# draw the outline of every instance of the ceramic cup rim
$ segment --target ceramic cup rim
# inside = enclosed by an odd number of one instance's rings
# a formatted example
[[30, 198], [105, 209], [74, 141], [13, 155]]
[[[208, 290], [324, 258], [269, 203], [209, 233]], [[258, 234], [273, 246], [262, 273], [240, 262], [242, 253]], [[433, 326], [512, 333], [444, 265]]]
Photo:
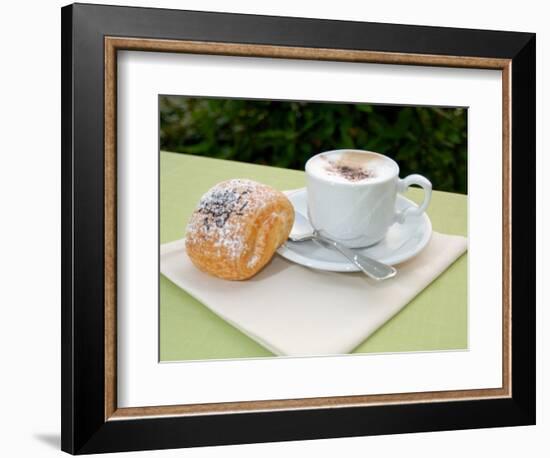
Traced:
[[[373, 151], [350, 148], [343, 148], [339, 149], [331, 150], [315, 154], [306, 161], [305, 167], [305, 171], [308, 176], [327, 183], [331, 185], [347, 187], [364, 187], [387, 182], [399, 176], [399, 167], [396, 161], [385, 155]], [[342, 153], [345, 152], [349, 152], [365, 154], [377, 156], [392, 164], [394, 172], [386, 177], [378, 178], [356, 182], [343, 182], [330, 180], [330, 179], [317, 174], [313, 174], [310, 170], [310, 163], [315, 159], [321, 156], [330, 155], [336, 153]]]

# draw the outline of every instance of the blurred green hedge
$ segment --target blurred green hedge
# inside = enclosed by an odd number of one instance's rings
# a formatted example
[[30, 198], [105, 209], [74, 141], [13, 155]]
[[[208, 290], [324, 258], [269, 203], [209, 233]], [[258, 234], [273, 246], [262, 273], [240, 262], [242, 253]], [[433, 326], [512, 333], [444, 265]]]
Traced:
[[320, 152], [333, 149], [354, 148], [376, 151], [392, 157], [400, 164], [401, 176], [412, 173], [423, 174], [432, 181], [434, 189], [462, 193], [467, 193], [467, 121], [466, 110], [462, 108], [406, 107], [358, 104], [195, 98], [179, 96], [160, 96], [160, 145], [163, 150], [302, 170], [308, 158]]

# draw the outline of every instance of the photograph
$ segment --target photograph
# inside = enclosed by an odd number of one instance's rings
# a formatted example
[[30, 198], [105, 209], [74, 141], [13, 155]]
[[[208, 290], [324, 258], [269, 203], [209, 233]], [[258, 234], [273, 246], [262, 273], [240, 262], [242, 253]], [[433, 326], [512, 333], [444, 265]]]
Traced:
[[158, 96], [159, 142], [159, 358], [160, 362], [286, 357], [306, 357], [399, 352], [468, 351], [468, 107], [389, 105], [349, 102], [223, 98], [162, 94]]
[[536, 200], [536, 34], [521, 22], [476, 24], [470, 15], [450, 28], [443, 17], [428, 21], [363, 15], [351, 21], [327, 12], [322, 20], [302, 15], [265, 15], [104, 5], [74, 4], [61, 9], [61, 193], [61, 317], [52, 329], [61, 331], [61, 427], [60, 447], [68, 453], [81, 454], [298, 441], [365, 436], [448, 436], [443, 431], [535, 425], [537, 419]]

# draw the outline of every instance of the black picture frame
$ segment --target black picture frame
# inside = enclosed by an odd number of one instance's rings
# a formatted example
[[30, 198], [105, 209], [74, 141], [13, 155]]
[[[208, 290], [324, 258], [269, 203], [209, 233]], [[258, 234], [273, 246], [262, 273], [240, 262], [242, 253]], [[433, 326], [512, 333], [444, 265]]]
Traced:
[[[526, 33], [278, 17], [79, 4], [62, 7], [62, 386], [62, 450], [76, 454], [356, 436], [535, 424], [535, 318], [535, 34]], [[512, 305], [512, 396], [508, 398], [417, 403], [245, 413], [105, 420], [104, 229], [104, 36], [130, 37], [373, 51], [382, 52], [511, 59], [512, 155]]]

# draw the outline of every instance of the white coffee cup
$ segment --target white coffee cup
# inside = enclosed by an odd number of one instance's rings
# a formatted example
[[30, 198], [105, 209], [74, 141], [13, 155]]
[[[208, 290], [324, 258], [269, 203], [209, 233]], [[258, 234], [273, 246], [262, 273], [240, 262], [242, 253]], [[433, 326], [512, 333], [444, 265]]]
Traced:
[[[307, 188], [308, 216], [313, 226], [320, 234], [352, 248], [371, 246], [383, 239], [391, 225], [395, 223], [403, 223], [406, 219], [420, 215], [427, 209], [431, 199], [432, 186], [429, 180], [418, 174], [410, 175], [403, 179], [399, 179], [399, 165], [389, 157], [374, 152], [348, 149], [327, 151], [316, 155], [308, 160], [305, 167]], [[398, 192], [405, 192], [410, 185], [417, 185], [423, 188], [425, 193], [423, 203], [418, 207], [410, 207], [400, 212], [396, 211], [396, 197]]]

